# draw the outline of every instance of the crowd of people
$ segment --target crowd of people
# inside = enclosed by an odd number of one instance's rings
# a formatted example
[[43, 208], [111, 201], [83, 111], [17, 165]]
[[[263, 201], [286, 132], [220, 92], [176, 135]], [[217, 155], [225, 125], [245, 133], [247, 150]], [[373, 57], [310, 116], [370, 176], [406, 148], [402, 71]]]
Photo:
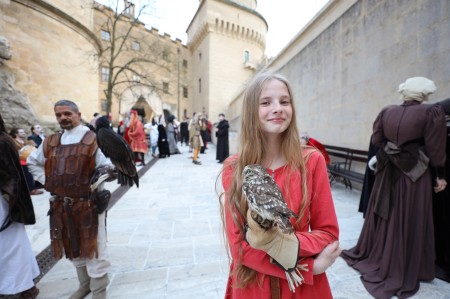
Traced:
[[[151, 121], [144, 123], [144, 117], [133, 110], [118, 124], [117, 133], [123, 136], [130, 145], [136, 156], [137, 161], [141, 161], [141, 165], [145, 165], [145, 156], [147, 152], [151, 153], [153, 158], [167, 158], [172, 155], [181, 154], [180, 146], [188, 146], [190, 154], [192, 152], [192, 161], [194, 165], [201, 165], [200, 154], [205, 154], [208, 147], [208, 143], [212, 141], [213, 125], [209, 119], [203, 114], [195, 112], [192, 118], [185, 118], [183, 121], [179, 122], [174, 115], [169, 114], [166, 119], [162, 116], [151, 117]], [[222, 163], [229, 155], [229, 125], [223, 113], [218, 115], [218, 121], [215, 126], [216, 146], [216, 159], [218, 163]]]
[[[102, 116], [96, 112], [90, 122], [83, 121], [77, 103], [67, 100], [61, 100], [54, 104], [55, 117], [62, 130], [48, 136], [44, 135], [44, 129], [38, 124], [33, 125], [28, 136], [23, 128], [11, 128], [8, 133], [0, 114], [0, 146], [2, 154], [0, 169], [0, 263], [2, 267], [0, 274], [0, 294], [19, 294], [20, 298], [36, 298], [40, 291], [34, 284], [34, 280], [39, 274], [39, 268], [24, 226], [35, 224], [35, 218], [31, 195], [43, 194], [42, 187], [51, 193], [49, 215], [50, 219], [51, 245], [54, 257], [58, 259], [64, 257], [70, 259], [75, 267], [79, 283], [78, 289], [71, 295], [70, 299], [83, 298], [92, 291], [92, 298], [106, 298], [106, 288], [109, 282], [108, 273], [110, 265], [106, 243], [105, 206], [101, 204], [100, 194], [105, 193], [90, 191], [91, 180], [99, 169], [111, 167], [111, 162], [97, 145], [95, 133], [97, 120]], [[210, 139], [203, 141], [200, 132], [206, 122], [204, 116], [200, 118], [194, 116], [197, 122], [190, 121], [188, 128], [196, 131], [190, 135], [181, 137], [174, 115], [169, 115], [166, 124], [162, 118], [153, 118], [151, 122], [144, 125], [142, 116], [135, 110], [131, 110], [128, 117], [118, 125], [117, 133], [125, 139], [134, 155], [135, 160], [145, 166], [145, 156], [149, 150], [154, 158], [162, 158], [181, 153], [176, 143], [183, 141], [193, 149], [197, 155]], [[193, 163], [200, 164], [197, 157]]]
[[[202, 113], [194, 113], [192, 118], [178, 122], [174, 116], [153, 118], [144, 124], [142, 115], [132, 109], [116, 130], [128, 143], [136, 160], [144, 166], [147, 152], [154, 158], [164, 158], [181, 153], [178, 144], [189, 146], [193, 165], [202, 165], [199, 156], [207, 151], [213, 132], [216, 138], [216, 161], [223, 164], [220, 176], [223, 187], [220, 203], [224, 231], [230, 255], [230, 269], [225, 298], [334, 298], [325, 272], [339, 256], [360, 273], [362, 282], [369, 293], [376, 298], [409, 298], [418, 291], [421, 281], [430, 281], [437, 277], [450, 282], [449, 197], [446, 174], [450, 171], [448, 157], [450, 99], [433, 104], [425, 104], [436, 89], [434, 82], [424, 77], [413, 77], [400, 84], [401, 104], [384, 107], [375, 120], [370, 141], [369, 162], [361, 196], [360, 210], [364, 216], [364, 223], [357, 243], [353, 248], [341, 251], [339, 244], [339, 228], [326, 167], [332, 162], [321, 143], [306, 133], [299, 134], [293, 95], [289, 82], [279, 74], [261, 73], [248, 85], [244, 94], [238, 152], [229, 158], [229, 123], [221, 113], [215, 126]], [[0, 114], [0, 265], [0, 294], [20, 294], [21, 298], [36, 298], [39, 292], [33, 280], [40, 272], [24, 227], [36, 223], [31, 195], [42, 194], [42, 186], [51, 193], [49, 214], [51, 245], [55, 259], [65, 257], [72, 260], [80, 285], [70, 298], [83, 298], [92, 291], [92, 298], [106, 298], [106, 290], [109, 283], [108, 272], [111, 265], [106, 244], [106, 212], [100, 206], [101, 194], [90, 189], [91, 179], [101, 169], [111, 170], [115, 167], [98, 147], [94, 128], [99, 115], [95, 114], [91, 122], [84, 125], [78, 105], [70, 100], [60, 100], [54, 104], [54, 114], [62, 131], [46, 136], [40, 124], [33, 125], [28, 136], [23, 128], [11, 128], [8, 133]], [[277, 206], [271, 196], [283, 201], [291, 213], [288, 220], [294, 231], [288, 234], [277, 225], [266, 226], [254, 213], [274, 222], [280, 210], [259, 211]], [[260, 165], [272, 179], [259, 181], [254, 175], [255, 197], [250, 199], [243, 189], [244, 171], [248, 165]], [[275, 186], [280, 192], [270, 193]]]

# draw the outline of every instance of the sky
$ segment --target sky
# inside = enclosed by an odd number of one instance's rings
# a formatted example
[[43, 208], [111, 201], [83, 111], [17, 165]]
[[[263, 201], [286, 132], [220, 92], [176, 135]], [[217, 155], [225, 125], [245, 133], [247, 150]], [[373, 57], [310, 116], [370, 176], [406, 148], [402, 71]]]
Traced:
[[[257, 6], [256, 10], [264, 17], [268, 24], [269, 28], [266, 38], [266, 55], [270, 57], [276, 56], [299, 31], [324, 7], [328, 0], [257, 0]], [[178, 38], [185, 43], [187, 42], [186, 30], [196, 11], [200, 2], [199, 0], [150, 0], [152, 11], [151, 16], [141, 20], [149, 27], [153, 27], [158, 29], [160, 34], [169, 33], [172, 39]], [[107, 4], [108, 0], [100, 0], [99, 2]], [[133, 1], [137, 6], [139, 1]]]

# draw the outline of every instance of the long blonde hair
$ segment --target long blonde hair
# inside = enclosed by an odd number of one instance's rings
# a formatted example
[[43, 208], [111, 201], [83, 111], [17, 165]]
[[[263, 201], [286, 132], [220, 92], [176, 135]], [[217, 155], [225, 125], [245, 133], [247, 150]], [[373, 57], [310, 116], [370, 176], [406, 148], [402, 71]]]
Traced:
[[[221, 206], [223, 226], [226, 230], [226, 226], [224, 216], [224, 208], [230, 213], [235, 224], [240, 230], [240, 235], [241, 241], [244, 240], [244, 225], [246, 222], [247, 203], [245, 197], [242, 193], [242, 171], [246, 165], [255, 164], [261, 164], [266, 150], [266, 139], [261, 127], [259, 116], [259, 99], [263, 89], [269, 81], [276, 80], [283, 82], [286, 86], [290, 95], [292, 108], [292, 119], [290, 124], [286, 130], [282, 133], [282, 139], [281, 150], [285, 158], [287, 167], [290, 171], [289, 175], [297, 171], [301, 172], [302, 196], [303, 199], [296, 223], [300, 223], [304, 213], [307, 195], [306, 184], [305, 162], [302, 155], [299, 132], [297, 128], [295, 108], [293, 104], [293, 99], [291, 89], [287, 80], [282, 76], [278, 74], [268, 73], [261, 73], [255, 77], [247, 87], [244, 96], [241, 117], [240, 144], [237, 160], [228, 167], [234, 167], [233, 180], [230, 187], [225, 194], [227, 201]], [[242, 255], [242, 248], [239, 249], [239, 259], [236, 263], [235, 273], [237, 276], [238, 287], [245, 287], [249, 283], [256, 280], [258, 272], [243, 265], [241, 261]], [[287, 185], [285, 190], [289, 190]], [[289, 184], [289, 178], [286, 183]]]

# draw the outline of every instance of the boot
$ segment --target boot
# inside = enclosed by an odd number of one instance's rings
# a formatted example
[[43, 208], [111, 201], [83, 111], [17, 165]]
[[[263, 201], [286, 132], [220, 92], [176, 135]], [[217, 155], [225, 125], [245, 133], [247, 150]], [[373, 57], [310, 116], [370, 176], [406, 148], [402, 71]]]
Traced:
[[103, 276], [98, 278], [92, 278], [90, 284], [90, 288], [93, 293], [92, 299], [106, 299], [106, 289], [109, 283], [108, 273]]
[[38, 296], [39, 292], [39, 289], [35, 286], [33, 286], [33, 287], [27, 290], [20, 293], [19, 296], [20, 299], [34, 299]]
[[84, 267], [76, 267], [78, 279], [80, 284], [78, 289], [73, 295], [68, 298], [70, 299], [83, 299], [86, 295], [90, 293], [90, 291], [89, 287], [91, 278], [88, 275], [86, 266], [82, 266]]

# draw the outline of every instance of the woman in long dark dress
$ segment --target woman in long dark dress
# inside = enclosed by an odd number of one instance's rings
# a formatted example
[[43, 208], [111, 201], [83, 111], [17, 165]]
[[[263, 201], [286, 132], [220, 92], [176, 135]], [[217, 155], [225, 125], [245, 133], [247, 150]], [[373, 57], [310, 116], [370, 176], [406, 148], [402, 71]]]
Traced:
[[171, 157], [170, 156], [169, 144], [168, 141], [165, 127], [161, 124], [159, 124], [158, 127], [158, 144], [159, 158]]
[[409, 79], [398, 88], [403, 97], [403, 104], [385, 107], [375, 120], [373, 128], [373, 143], [378, 147], [375, 183], [372, 191], [364, 224], [357, 244], [353, 249], [342, 251], [342, 256], [348, 264], [361, 273], [361, 280], [370, 294], [381, 299], [394, 297], [407, 298], [418, 292], [420, 281], [429, 281], [435, 278], [434, 260], [435, 255], [432, 205], [432, 187], [430, 166], [439, 169], [434, 191], [439, 192], [445, 189], [446, 182], [443, 178], [443, 168], [445, 161], [445, 119], [443, 109], [438, 105], [430, 105], [422, 104], [435, 89], [434, 82], [421, 76]]
[[229, 124], [227, 120], [226, 121], [225, 116], [223, 113], [219, 114], [219, 120], [220, 120], [216, 128], [217, 145], [216, 154], [216, 160], [218, 160], [220, 164], [221, 163], [229, 156]]
[[[450, 282], [450, 186], [447, 186], [443, 192], [435, 193], [433, 195], [433, 211], [435, 235], [436, 257], [436, 277], [443, 280]], [[446, 115], [447, 123], [446, 150], [446, 159], [445, 172], [447, 176], [450, 175], [450, 98], [437, 103], [442, 106]]]
[[[375, 179], [375, 174], [373, 170], [367, 165], [365, 171], [364, 180], [361, 193], [360, 202], [358, 210], [359, 212], [363, 213], [363, 217], [365, 218], [370, 197]], [[372, 141], [372, 137], [371, 136], [368, 152], [368, 161], [369, 161], [375, 156], [378, 151], [378, 148], [374, 145]]]

